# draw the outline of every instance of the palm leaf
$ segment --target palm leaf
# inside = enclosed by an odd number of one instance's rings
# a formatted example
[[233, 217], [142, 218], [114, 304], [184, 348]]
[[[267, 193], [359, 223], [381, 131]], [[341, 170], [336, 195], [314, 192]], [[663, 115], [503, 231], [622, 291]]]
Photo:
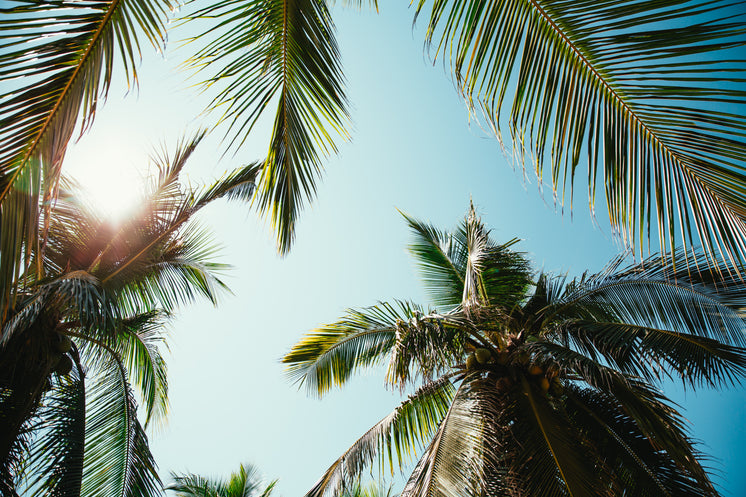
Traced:
[[604, 184], [611, 225], [629, 245], [642, 250], [653, 226], [657, 228], [661, 249], [672, 249], [678, 242], [703, 245], [710, 257], [721, 254], [733, 264], [746, 258], [746, 128], [743, 46], [746, 42], [742, 9], [730, 1], [636, 0], [628, 2], [584, 0], [467, 0], [418, 0], [417, 16], [430, 9], [426, 40], [436, 56], [448, 57], [457, 85], [471, 108], [481, 108], [487, 121], [500, 137], [502, 112], [508, 92], [514, 94], [508, 117], [511, 138], [525, 146], [518, 153], [533, 156], [539, 178], [547, 164], [553, 187], [564, 203], [565, 191], [572, 192], [579, 164], [585, 155], [591, 211], [598, 185]]
[[321, 174], [323, 156], [337, 152], [333, 134], [347, 135], [343, 128], [348, 118], [337, 45], [333, 32], [334, 28], [325, 2], [310, 0], [222, 0], [196, 12], [190, 19], [217, 19], [199, 39], [209, 38], [207, 46], [198, 51], [190, 62], [191, 67], [210, 73], [203, 85], [221, 87], [210, 105], [214, 109], [223, 109], [222, 119], [230, 122], [227, 135], [230, 147], [240, 147], [268, 105], [277, 101], [277, 107], [268, 154], [258, 184], [257, 205], [262, 212], [269, 214], [276, 230], [279, 250], [284, 253], [288, 252], [294, 236], [294, 227], [301, 208], [314, 197], [316, 180]]
[[145, 412], [145, 429], [152, 422], [163, 423], [168, 412], [168, 389], [166, 365], [158, 347], [165, 343], [163, 328], [168, 317], [165, 313], [151, 312], [126, 319], [119, 327], [117, 350], [127, 368], [129, 382], [137, 387], [144, 402], [143, 408]]
[[564, 496], [575, 497], [597, 495], [594, 483], [600, 478], [594, 476], [593, 468], [589, 467], [582, 445], [574, 433], [567, 429], [565, 417], [552, 407], [536, 385], [532, 384], [524, 376], [521, 380], [520, 388], [522, 395], [517, 396], [513, 407], [516, 411], [514, 425], [511, 431], [517, 440], [512, 449], [523, 447], [514, 457], [513, 470], [521, 481], [521, 489], [528, 495]]
[[[689, 272], [662, 269], [665, 260], [656, 256], [628, 268], [621, 270], [617, 269], [618, 263], [614, 263], [597, 275], [586, 276], [568, 284], [563, 295], [553, 302], [546, 315], [549, 320], [572, 316], [578, 318], [594, 318], [593, 320], [629, 323], [652, 328], [665, 328], [676, 332], [714, 339], [726, 344], [746, 346], [745, 324], [742, 318], [744, 283], [734, 275], [724, 274], [716, 278], [717, 267]], [[702, 264], [702, 258], [692, 258], [697, 264]]]
[[478, 217], [472, 204], [468, 214], [454, 233], [443, 232], [432, 226], [402, 213], [415, 236], [415, 240], [408, 248], [416, 259], [425, 283], [435, 304], [450, 309], [460, 306], [471, 307], [478, 304], [483, 306], [489, 303], [494, 306], [509, 310], [524, 298], [530, 282], [530, 266], [523, 255], [509, 248], [520, 240], [514, 239], [502, 244], [497, 244], [489, 238], [489, 232]]
[[82, 496], [141, 496], [160, 495], [162, 485], [157, 473], [155, 463], [149, 449], [146, 436], [137, 418], [137, 406], [127, 379], [127, 372], [122, 362], [112, 349], [103, 347], [98, 343], [98, 358], [92, 357], [89, 352], [94, 348], [83, 349], [85, 362], [92, 365], [91, 370], [95, 371], [95, 376], [90, 379], [86, 399], [88, 413], [86, 418], [85, 451], [82, 485]]
[[53, 388], [39, 413], [39, 421], [34, 427], [38, 438], [32, 443], [26, 473], [31, 476], [27, 487], [30, 496], [57, 496], [80, 495], [83, 470], [86, 407], [85, 402], [85, 379], [82, 371], [77, 366], [70, 375], [54, 381]]
[[450, 377], [443, 377], [431, 383], [424, 384], [391, 413], [373, 426], [336, 460], [307, 494], [306, 497], [321, 497], [327, 495], [339, 495], [352, 481], [357, 481], [363, 470], [378, 457], [383, 465], [387, 459], [392, 472], [395, 458], [400, 468], [404, 460], [412, 455], [418, 446], [423, 445], [436, 431], [439, 424], [447, 412], [454, 393]]
[[173, 482], [165, 489], [174, 491], [180, 497], [269, 497], [278, 480], [273, 481], [262, 490], [263, 485], [256, 467], [251, 464], [241, 464], [238, 471], [232, 473], [228, 479], [207, 478], [199, 475], [189, 473], [183, 475], [172, 473]]
[[[701, 481], [694, 477], [686, 469], [670, 460], [663, 451], [657, 450], [640, 431], [621, 405], [609, 396], [587, 389], [582, 389], [568, 385], [565, 389], [566, 401], [563, 406], [574, 426], [590, 440], [595, 453], [601, 456], [597, 459], [603, 462], [616, 477], [610, 480], [618, 484], [617, 493], [625, 492], [642, 496], [688, 496], [719, 495], [708, 480]], [[690, 443], [684, 448], [690, 452], [690, 464], [698, 466], [702, 455], [695, 451], [692, 442], [688, 439]], [[698, 475], [703, 473], [699, 467]]]
[[0, 280], [0, 305], [5, 313], [9, 304], [10, 284], [22, 266], [21, 254], [24, 246], [28, 255], [36, 243], [39, 200], [48, 209], [56, 192], [64, 152], [78, 122], [82, 131], [92, 122], [100, 98], [105, 97], [114, 71], [115, 60], [119, 58], [129, 82], [136, 81], [136, 65], [140, 49], [136, 33], [146, 38], [158, 49], [165, 39], [165, 22], [171, 3], [166, 0], [108, 0], [44, 2], [13, 0], [0, 8], [0, 79], [5, 89], [0, 98], [0, 202], [3, 268]]
[[309, 391], [321, 396], [335, 386], [342, 386], [358, 368], [372, 365], [383, 361], [383, 356], [395, 346], [397, 323], [406, 321], [412, 316], [411, 309], [406, 304], [400, 303], [399, 309], [386, 302], [363, 310], [349, 310], [345, 318], [335, 323], [319, 328], [308, 334], [285, 355], [281, 362], [288, 364], [288, 375], [296, 382], [306, 385]]
[[433, 438], [402, 491], [401, 497], [454, 497], [464, 495], [480, 495], [484, 484], [483, 480], [482, 441], [480, 437], [482, 430], [482, 421], [474, 408], [474, 399], [469, 394], [468, 381], [459, 387], [454, 396], [450, 407]]

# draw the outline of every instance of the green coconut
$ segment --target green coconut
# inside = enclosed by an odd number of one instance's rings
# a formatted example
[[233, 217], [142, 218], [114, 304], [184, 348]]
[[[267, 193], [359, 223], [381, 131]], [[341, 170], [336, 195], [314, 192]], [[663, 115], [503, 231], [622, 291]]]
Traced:
[[467, 359], [466, 361], [466, 365], [467, 369], [474, 369], [477, 367], [478, 363], [477, 359], [474, 354], [470, 354]]
[[57, 334], [57, 339], [54, 344], [56, 350], [61, 353], [66, 353], [70, 351], [72, 346], [72, 342], [70, 338], [66, 335], [62, 334]]
[[475, 355], [477, 361], [481, 364], [485, 364], [489, 361], [491, 357], [491, 351], [485, 348], [477, 348], [474, 354], [474, 357]]
[[72, 359], [66, 354], [63, 354], [60, 358], [55, 368], [55, 372], [59, 375], [63, 376], [67, 375], [71, 372], [73, 365]]

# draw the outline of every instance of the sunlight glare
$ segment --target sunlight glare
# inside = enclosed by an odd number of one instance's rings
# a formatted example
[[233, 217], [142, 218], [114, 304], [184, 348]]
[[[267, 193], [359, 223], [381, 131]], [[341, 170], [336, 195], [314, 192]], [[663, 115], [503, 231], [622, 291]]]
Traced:
[[86, 196], [86, 201], [98, 211], [102, 217], [114, 223], [121, 222], [136, 209], [140, 202], [145, 188], [145, 175], [140, 168], [148, 162], [147, 156], [137, 154], [121, 143], [113, 143], [109, 141], [91, 147], [74, 147], [67, 155], [63, 169], [63, 173], [78, 182]]

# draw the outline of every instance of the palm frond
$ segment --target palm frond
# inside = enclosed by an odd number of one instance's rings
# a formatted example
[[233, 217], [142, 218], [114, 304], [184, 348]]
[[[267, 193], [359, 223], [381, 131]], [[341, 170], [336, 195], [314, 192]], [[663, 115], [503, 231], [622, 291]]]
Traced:
[[84, 460], [85, 418], [86, 413], [85, 394], [86, 390], [84, 373], [76, 366], [70, 375], [53, 380], [52, 391], [48, 393], [44, 404], [39, 413], [39, 421], [34, 427], [37, 437], [31, 447], [25, 474], [30, 475], [26, 490], [30, 496], [55, 496], [80, 495]]
[[425, 284], [435, 304], [449, 310], [470, 302], [478, 302], [483, 305], [488, 303], [509, 310], [524, 297], [530, 282], [531, 270], [524, 255], [509, 248], [520, 240], [514, 239], [502, 244], [497, 244], [489, 238], [489, 232], [478, 217], [472, 204], [468, 214], [454, 233], [445, 232], [402, 213], [416, 238], [408, 248], [416, 259]]
[[383, 356], [393, 348], [396, 342], [397, 323], [402, 323], [412, 318], [412, 309], [402, 302], [398, 307], [387, 303], [380, 304], [361, 310], [348, 310], [346, 318], [334, 323], [317, 329], [308, 334], [287, 353], [281, 361], [289, 365], [287, 370], [290, 378], [301, 385], [305, 384], [308, 390], [320, 396], [329, 391], [333, 386], [342, 386], [358, 368], [383, 362]]
[[197, 196], [195, 203], [196, 209], [219, 198], [226, 198], [229, 200], [239, 200], [247, 202], [253, 197], [256, 187], [257, 177], [264, 166], [260, 163], [256, 162], [235, 170], [216, 181]]
[[[700, 272], [693, 270], [687, 273], [682, 270], [663, 269], [664, 259], [656, 256], [625, 269], [617, 269], [618, 263], [614, 263], [600, 273], [574, 280], [566, 286], [564, 294], [553, 303], [547, 314], [547, 320], [556, 320], [571, 315], [583, 319], [629, 323], [651, 328], [664, 328], [678, 333], [695, 335], [717, 340], [726, 345], [746, 346], [746, 324], [743, 319], [743, 291], [746, 287], [736, 276], [725, 273], [717, 278], [717, 268], [703, 265]], [[702, 258], [689, 258], [701, 264]]]
[[127, 381], [127, 372], [119, 357], [110, 349], [99, 347], [97, 354], [105, 356], [96, 361], [84, 359], [86, 363], [100, 366], [90, 378], [85, 404], [89, 407], [86, 418], [85, 451], [82, 485], [82, 493], [91, 496], [125, 496], [130, 495], [151, 496], [160, 495], [162, 485], [144, 432], [137, 418], [137, 406], [131, 389]]
[[199, 475], [191, 474], [182, 475], [173, 473], [171, 475], [174, 482], [167, 486], [166, 489], [174, 491], [178, 497], [221, 497], [220, 488], [225, 486], [225, 482], [219, 482]]
[[402, 213], [414, 236], [414, 240], [409, 246], [409, 251], [416, 259], [426, 288], [429, 292], [434, 304], [446, 308], [453, 308], [461, 304], [464, 286], [464, 275], [467, 256], [467, 248], [456, 238], [452, 234], [444, 232], [433, 226], [415, 219], [406, 214]]
[[400, 497], [454, 497], [464, 495], [480, 495], [484, 485], [483, 477], [482, 442], [480, 437], [482, 421], [475, 411], [473, 398], [469, 395], [468, 383], [463, 383], [454, 395], [450, 407], [433, 438], [402, 491]]
[[646, 377], [650, 381], [658, 381], [664, 377], [681, 380], [685, 386], [699, 387], [705, 385], [714, 388], [739, 384], [746, 376], [746, 349], [731, 346], [714, 339], [670, 330], [624, 323], [590, 322], [568, 322], [559, 334], [560, 339], [576, 347], [587, 351], [592, 348], [622, 372]]
[[388, 461], [390, 469], [394, 470], [394, 460], [400, 468], [404, 461], [412, 456], [418, 446], [424, 445], [435, 432], [449, 408], [455, 392], [450, 377], [443, 377], [431, 383], [424, 384], [390, 414], [377, 423], [347, 449], [343, 455], [332, 464], [305, 497], [321, 497], [329, 495], [338, 495], [361, 475], [364, 469], [378, 457], [383, 465]]
[[168, 412], [168, 388], [166, 364], [158, 348], [165, 343], [164, 330], [168, 316], [164, 313], [152, 312], [125, 319], [119, 327], [117, 350], [127, 368], [129, 383], [137, 387], [144, 402], [145, 419], [144, 428], [148, 428], [150, 422], [163, 423]]
[[[589, 208], [593, 210], [597, 185], [604, 185], [611, 224], [628, 245], [642, 250], [655, 226], [662, 251], [672, 249], [676, 244], [703, 245], [710, 257], [722, 256], [733, 266], [746, 258], [746, 92], [744, 88], [746, 65], [742, 48], [746, 42], [743, 12], [738, 3], [725, 0], [698, 2], [679, 0], [637, 0], [622, 3], [612, 0], [496, 0], [480, 1], [418, 0], [416, 17], [429, 11], [426, 45], [450, 63], [456, 82], [470, 108], [480, 110], [500, 138], [502, 119], [508, 118], [510, 135], [520, 146], [516, 153], [533, 157], [539, 178], [548, 164], [553, 189], [563, 204], [566, 192], [572, 192], [583, 155], [588, 165]], [[506, 117], [501, 113], [510, 92], [514, 96]]]
[[529, 495], [562, 496], [566, 495], [576, 497], [598, 495], [594, 483], [599, 479], [586, 459], [582, 445], [575, 435], [567, 429], [565, 417], [551, 406], [537, 386], [522, 378], [521, 384], [522, 396], [517, 396], [516, 407], [522, 414], [516, 415], [515, 428], [511, 431], [517, 439], [516, 447], [524, 447], [516, 455], [513, 465], [522, 483], [520, 488]]
[[598, 391], [611, 396], [624, 406], [625, 411], [637, 424], [638, 428], [656, 449], [664, 450], [672, 460], [694, 471], [693, 475], [701, 481], [706, 481], [707, 477], [702, 469], [691, 468], [687, 462], [691, 455], [686, 449], [692, 444], [685, 436], [685, 421], [668, 399], [644, 379], [624, 374], [583, 354], [560, 345], [544, 342], [535, 342], [529, 347], [533, 352], [552, 359], [563, 366], [563, 376], [573, 380], [579, 380]]
[[617, 493], [626, 492], [641, 496], [719, 496], [709, 480], [700, 480], [692, 474], [700, 477], [705, 473], [699, 462], [703, 455], [694, 449], [694, 444], [685, 436], [681, 437], [689, 442], [685, 448], [690, 454], [687, 464], [696, 468], [694, 473], [686, 467], [677, 464], [669, 459], [665, 451], [660, 451], [645, 437], [625, 410], [614, 398], [596, 391], [568, 385], [565, 391], [565, 401], [563, 407], [574, 426], [592, 442], [592, 448], [601, 457], [597, 458], [616, 476], [609, 480], [610, 489], [613, 481], [617, 486]]
[[29, 253], [37, 242], [37, 226], [40, 200], [47, 211], [57, 188], [61, 165], [67, 144], [79, 122], [84, 131], [93, 120], [99, 100], [106, 95], [118, 58], [129, 82], [136, 82], [136, 66], [140, 53], [140, 35], [159, 49], [165, 38], [165, 22], [171, 3], [167, 0], [107, 0], [44, 2], [12, 0], [0, 8], [0, 77], [4, 90], [0, 97], [0, 203], [3, 263], [0, 284], [0, 306], [5, 314], [9, 305], [9, 284], [23, 267], [22, 252]]
[[211, 104], [211, 108], [223, 110], [222, 119], [230, 122], [226, 136], [229, 140], [229, 147], [240, 147], [268, 105], [277, 101], [277, 107], [268, 154], [259, 180], [256, 201], [260, 211], [269, 215], [277, 233], [278, 248], [283, 254], [288, 251], [293, 240], [295, 223], [303, 204], [311, 200], [315, 194], [316, 182], [321, 173], [323, 157], [336, 152], [335, 134], [347, 137], [344, 127], [348, 119], [337, 43], [334, 36], [334, 27], [325, 3], [312, 0], [222, 0], [196, 12], [190, 19], [206, 18], [214, 20], [211, 28], [197, 38], [210, 40], [190, 61], [191, 67], [211, 74], [203, 85], [221, 87]]

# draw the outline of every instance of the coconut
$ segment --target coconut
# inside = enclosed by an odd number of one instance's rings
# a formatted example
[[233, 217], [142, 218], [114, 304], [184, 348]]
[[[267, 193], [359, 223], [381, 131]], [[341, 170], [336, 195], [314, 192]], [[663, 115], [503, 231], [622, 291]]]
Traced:
[[540, 366], [533, 364], [528, 370], [529, 374], [534, 376], [538, 376], [543, 374], [543, 370]]
[[485, 348], [477, 348], [474, 354], [475, 356], [477, 361], [481, 364], [485, 364], [489, 361], [491, 357], [491, 351]]
[[71, 339], [67, 335], [61, 334], [57, 334], [57, 339], [54, 343], [55, 349], [59, 352], [64, 354], [70, 351], [72, 346]]
[[559, 377], [554, 377], [551, 381], [550, 390], [553, 396], [558, 396], [562, 395], [563, 391], [563, 386], [561, 381]]
[[467, 359], [466, 361], [466, 365], [467, 369], [474, 369], [477, 367], [478, 363], [477, 359], [474, 354], [470, 354]]
[[63, 376], [68, 374], [71, 372], [73, 365], [72, 359], [66, 354], [63, 354], [60, 358], [55, 368], [56, 373]]

